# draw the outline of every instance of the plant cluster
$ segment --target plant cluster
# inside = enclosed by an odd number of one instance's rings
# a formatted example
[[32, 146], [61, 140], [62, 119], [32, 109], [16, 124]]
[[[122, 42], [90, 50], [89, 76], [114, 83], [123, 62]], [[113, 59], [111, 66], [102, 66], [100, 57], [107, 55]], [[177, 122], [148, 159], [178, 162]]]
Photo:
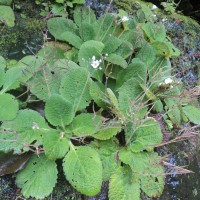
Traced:
[[[2, 123], [0, 129], [0, 150], [5, 152], [12, 151], [17, 155], [29, 151], [35, 152], [24, 169], [17, 174], [16, 182], [25, 197], [43, 198], [51, 193], [57, 181], [57, 173], [56, 159], [63, 159], [63, 170], [67, 180], [79, 192], [89, 196], [93, 196], [99, 193], [101, 189], [102, 181], [109, 181], [109, 200], [140, 199], [141, 190], [149, 197], [156, 197], [161, 195], [164, 187], [164, 168], [162, 164], [162, 158], [154, 151], [154, 147], [162, 142], [163, 136], [160, 124], [152, 115], [156, 113], [163, 113], [165, 121], [172, 126], [181, 126], [183, 121], [190, 121], [196, 124], [200, 124], [200, 113], [199, 109], [191, 105], [183, 95], [184, 94], [181, 82], [172, 77], [171, 72], [170, 58], [179, 56], [180, 52], [171, 42], [162, 23], [155, 21], [150, 9], [143, 5], [134, 15], [130, 16], [123, 10], [119, 10], [118, 14], [107, 13], [97, 19], [94, 12], [90, 9], [85, 7], [77, 7], [74, 12], [73, 20], [63, 17], [55, 17], [48, 20], [47, 25], [50, 32], [56, 39], [70, 45], [71, 49], [66, 52], [53, 48], [47, 47], [40, 50], [36, 56], [26, 56], [10, 69], [6, 68], [6, 61], [1, 57], [0, 64], [0, 119]], [[42, 102], [44, 106], [44, 113], [29, 109], [31, 104], [36, 101]], [[28, 100], [22, 97], [28, 92]], [[23, 93], [17, 96], [15, 92]]]

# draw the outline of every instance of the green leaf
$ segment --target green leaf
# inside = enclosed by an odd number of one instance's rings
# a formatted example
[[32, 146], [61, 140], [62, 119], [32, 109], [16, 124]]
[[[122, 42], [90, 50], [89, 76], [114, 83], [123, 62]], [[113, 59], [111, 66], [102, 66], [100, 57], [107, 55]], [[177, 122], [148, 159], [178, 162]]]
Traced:
[[126, 60], [119, 55], [115, 54], [109, 54], [108, 57], [107, 57], [104, 59], [110, 63], [121, 66], [121, 67], [125, 69], [127, 67], [127, 63]]
[[117, 37], [113, 35], [109, 35], [109, 36], [105, 38], [103, 42], [105, 46], [102, 53], [108, 54], [112, 53], [116, 50], [117, 50], [120, 45], [121, 45], [122, 41], [122, 40]]
[[15, 24], [15, 18], [14, 13], [11, 7], [7, 6], [1, 6], [0, 4], [0, 21], [4, 23], [9, 27], [13, 27]]
[[115, 172], [111, 177], [109, 184], [109, 193], [108, 195], [110, 200], [140, 200], [140, 183], [138, 179], [132, 175], [132, 171], [131, 170], [128, 166], [124, 166], [124, 167], [119, 166], [117, 170]]
[[[103, 58], [102, 57], [101, 53], [104, 47], [104, 45], [103, 43], [98, 41], [91, 40], [86, 42], [82, 45], [78, 54], [78, 58], [80, 65], [80, 66], [85, 68], [90, 72], [90, 76], [94, 77], [95, 78], [100, 82], [102, 81], [103, 74], [102, 70], [96, 69], [93, 68], [91, 64], [92, 64], [92, 58], [95, 57], [95, 60], [99, 60]], [[98, 66], [103, 68], [103, 64], [102, 63]]]
[[98, 132], [92, 135], [95, 138], [101, 140], [107, 140], [111, 138], [119, 132], [120, 132], [121, 128], [121, 124], [120, 123], [113, 120], [110, 121], [104, 125], [101, 126], [103, 127], [100, 127]]
[[89, 90], [91, 82], [89, 75], [86, 70], [82, 68], [77, 68], [79, 69], [74, 69], [70, 70], [67, 74], [66, 73], [61, 81], [60, 93], [65, 99], [73, 104], [73, 107], [75, 112], [79, 110], [81, 110], [85, 108], [89, 105], [91, 97], [90, 98]]
[[116, 84], [118, 88], [122, 86], [126, 81], [132, 78], [136, 78], [137, 80], [141, 82], [145, 82], [145, 81], [147, 77], [147, 69], [146, 64], [139, 59], [137, 58], [136, 58], [132, 60], [131, 64], [128, 65], [128, 67], [120, 72], [119, 73], [117, 77]]
[[45, 68], [41, 71], [40, 71], [28, 81], [30, 88], [31, 93], [38, 97], [40, 99], [44, 101], [47, 101], [52, 95], [57, 94], [59, 93], [59, 89], [61, 80], [61, 76], [59, 73], [55, 73], [55, 72], [52, 74], [49, 68]]
[[19, 188], [22, 188], [21, 192], [26, 198], [31, 197], [37, 198], [38, 199], [42, 199], [46, 197], [51, 194], [56, 183], [57, 179], [57, 170], [55, 161], [47, 159], [44, 154], [40, 155], [41, 156], [34, 155], [23, 170], [17, 174], [16, 183]]
[[51, 124], [55, 126], [59, 126], [63, 127], [71, 123], [73, 119], [75, 114], [74, 112], [72, 103], [71, 103], [63, 98], [62, 96], [58, 95], [52, 95], [47, 102], [45, 106], [45, 115], [47, 119]]
[[69, 143], [68, 139], [64, 137], [64, 132], [60, 132], [56, 130], [51, 130], [47, 132], [46, 132], [43, 137], [43, 143], [45, 151], [45, 155], [50, 159], [59, 159], [64, 157], [65, 155], [69, 150]]
[[0, 94], [0, 121], [9, 120], [11, 120], [15, 118], [17, 114], [19, 107], [18, 102], [15, 98], [15, 97], [9, 94]]
[[108, 140], [106, 141], [92, 141], [94, 142], [90, 143], [90, 147], [95, 148], [95, 150], [99, 153], [101, 161], [102, 161], [103, 171], [103, 181], [108, 181], [113, 173], [117, 167], [117, 165], [118, 159], [117, 161], [119, 147], [117, 141], [113, 140]]
[[152, 62], [153, 62], [156, 57], [156, 52], [153, 46], [147, 42], [145, 43], [144, 43], [142, 47], [138, 52], [135, 57], [135, 58], [139, 58], [142, 61], [148, 65], [146, 66], [150, 66]]
[[119, 98], [118, 96], [119, 105], [121, 112], [126, 115], [133, 113], [134, 113], [135, 108], [131, 105], [135, 105], [135, 106], [142, 100], [141, 97], [143, 91], [137, 79], [133, 78], [131, 78], [122, 85], [123, 86], [119, 88]]
[[96, 31], [93, 26], [93, 25], [90, 24], [86, 22], [83, 22], [81, 26], [79, 28], [79, 34], [83, 41], [93, 40], [95, 39]]
[[159, 197], [162, 193], [164, 189], [165, 182], [164, 181], [164, 168], [160, 164], [162, 158], [157, 155], [158, 154], [154, 152], [148, 153], [144, 152], [138, 153], [133, 153], [129, 150], [125, 149], [121, 149], [119, 153], [119, 159], [124, 163], [130, 166], [134, 174], [136, 174], [139, 179], [141, 182], [141, 188], [148, 196], [153, 197]]
[[32, 110], [20, 110], [15, 118], [11, 121], [4, 121], [1, 127], [0, 142], [0, 150], [6, 151], [10, 150], [14, 150], [16, 153], [20, 153], [23, 148], [24, 152], [29, 150], [28, 145], [32, 144], [37, 142], [38, 145], [43, 143], [42, 142], [42, 137], [43, 133], [50, 129], [46, 123], [44, 118], [37, 112]]
[[84, 136], [92, 135], [93, 134], [99, 130], [99, 126], [101, 125], [101, 118], [99, 116], [95, 116], [94, 114], [87, 113], [83, 113], [81, 114], [76, 116], [70, 125], [70, 129], [73, 133], [74, 135], [83, 137]]
[[0, 57], [0, 88], [2, 86], [5, 80], [5, 73], [6, 63], [5, 59], [1, 56]]
[[166, 38], [166, 30], [164, 26], [161, 22], [155, 24], [151, 22], [147, 22], [147, 23], [142, 24], [142, 28], [145, 33], [150, 40], [151, 42], [156, 41], [161, 41], [161, 42], [165, 40]]
[[20, 85], [20, 81], [22, 74], [22, 68], [18, 67], [14, 67], [6, 71], [5, 77], [5, 81], [3, 85], [3, 90], [2, 88], [1, 93], [3, 93], [10, 90], [18, 88]]
[[98, 154], [95, 150], [90, 147], [86, 146], [81, 146], [79, 147], [72, 147], [69, 152], [64, 159], [63, 165], [63, 169], [66, 177], [70, 184], [78, 191], [88, 196], [93, 196], [99, 193], [101, 189], [102, 179], [102, 164]]
[[76, 7], [76, 9], [74, 11], [74, 20], [76, 24], [80, 27], [81, 27], [84, 22], [87, 23], [92, 24], [96, 21], [96, 17], [93, 10], [87, 7]]
[[13, 0], [0, 0], [0, 5], [5, 5], [10, 6], [11, 5]]
[[132, 43], [131, 43], [128, 41], [122, 41], [121, 45], [119, 47], [115, 52], [115, 54], [119, 55], [120, 56], [125, 59], [132, 55], [134, 53], [134, 49]]
[[80, 49], [81, 46], [83, 42], [81, 38], [75, 34], [69, 31], [66, 31], [64, 32], [60, 35], [62, 39], [62, 40], [67, 42], [73, 46], [79, 49]]
[[188, 106], [183, 107], [183, 111], [184, 113], [192, 123], [200, 125], [200, 109], [191, 105], [186, 105]]
[[106, 106], [105, 99], [106, 101], [105, 90], [105, 86], [102, 84], [98, 82], [92, 82], [90, 86], [90, 95], [91, 97], [94, 101], [99, 107], [105, 108]]
[[162, 142], [162, 134], [160, 126], [157, 121], [152, 118], [145, 121], [141, 126], [137, 127], [135, 131], [132, 134], [132, 138], [131, 140], [130, 147], [133, 152], [139, 152], [144, 150], [151, 151], [154, 149], [154, 145], [159, 144]]
[[65, 32], [69, 31], [73, 33], [76, 33], [77, 32], [77, 28], [75, 24], [74, 24], [72, 20], [64, 18], [65, 17], [54, 17], [56, 18], [52, 18], [47, 21], [47, 26], [50, 33], [57, 39], [62, 41], [66, 41], [65, 40], [61, 35]]

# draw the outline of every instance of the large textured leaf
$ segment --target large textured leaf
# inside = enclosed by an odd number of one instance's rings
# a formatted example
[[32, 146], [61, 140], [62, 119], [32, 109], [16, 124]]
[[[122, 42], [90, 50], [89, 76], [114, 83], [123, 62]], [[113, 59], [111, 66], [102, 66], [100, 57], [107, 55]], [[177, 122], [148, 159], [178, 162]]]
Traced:
[[95, 150], [99, 153], [101, 161], [102, 161], [103, 171], [103, 181], [108, 181], [113, 173], [117, 167], [117, 163], [118, 161], [117, 159], [119, 147], [117, 143], [117, 141], [112, 140], [108, 140], [106, 141], [95, 141], [90, 144], [91, 147], [97, 149]]
[[148, 153], [144, 152], [138, 153], [133, 153], [129, 150], [123, 149], [121, 149], [119, 153], [119, 159], [124, 163], [130, 166], [132, 170], [137, 176], [141, 182], [141, 188], [148, 196], [153, 197], [158, 197], [161, 195], [164, 188], [164, 170], [163, 166], [160, 165], [161, 159], [155, 152]]
[[61, 95], [52, 95], [47, 102], [45, 106], [45, 115], [47, 119], [51, 124], [55, 126], [59, 126], [63, 127], [66, 125], [67, 125], [72, 122], [73, 119], [75, 114], [74, 112], [72, 103], [71, 103], [63, 98]]
[[154, 41], [164, 41], [166, 37], [166, 30], [163, 24], [161, 23], [154, 24], [150, 22], [149, 22], [142, 24], [142, 28], [147, 36], [150, 40], [151, 42]]
[[70, 129], [73, 133], [74, 135], [79, 136], [87, 136], [93, 134], [98, 131], [99, 127], [101, 124], [101, 118], [99, 116], [95, 116], [94, 114], [87, 113], [83, 113], [81, 114], [76, 116], [70, 125]]
[[103, 53], [108, 54], [113, 53], [116, 49], [117, 51], [117, 48], [121, 45], [122, 41], [122, 40], [115, 36], [111, 35], [110, 35], [104, 39], [103, 43], [105, 44], [105, 48], [103, 49]]
[[0, 4], [0, 21], [4, 23], [9, 27], [13, 27], [15, 25], [14, 20], [15, 22], [15, 18], [14, 13], [11, 7], [7, 6], [1, 6]]
[[65, 99], [73, 104], [74, 111], [82, 110], [83, 109], [87, 106], [89, 105], [91, 97], [90, 98], [89, 90], [91, 82], [91, 80], [87, 72], [87, 71], [82, 68], [77, 68], [79, 69], [75, 69], [71, 70], [66, 74], [65, 75], [61, 82], [60, 93]]
[[131, 169], [127, 166], [122, 167], [120, 166], [114, 173], [111, 177], [109, 185], [109, 199], [112, 200], [140, 200], [140, 183], [138, 179], [132, 175], [132, 173]]
[[6, 71], [5, 77], [5, 81], [3, 85], [3, 89], [2, 89], [1, 93], [8, 91], [12, 89], [15, 89], [19, 87], [20, 85], [20, 81], [22, 74], [22, 68], [18, 67], [14, 67]]
[[20, 110], [14, 120], [10, 121], [4, 121], [1, 127], [0, 142], [0, 150], [5, 151], [13, 150], [17, 153], [20, 153], [23, 148], [24, 152], [29, 150], [28, 146], [33, 143], [37, 141], [38, 145], [43, 143], [42, 142], [42, 134], [47, 131], [46, 130], [50, 129], [47, 124], [46, 124], [44, 119], [38, 112], [31, 110]]
[[38, 158], [35, 154], [29, 162], [23, 171], [19, 172], [17, 176], [16, 183], [18, 187], [22, 188], [21, 192], [26, 198], [30, 197], [34, 197], [38, 199], [43, 199], [43, 198], [48, 196], [52, 192], [57, 180], [57, 170], [55, 161], [54, 161], [47, 159], [45, 155], [40, 155]]
[[9, 94], [0, 94], [0, 121], [9, 120], [11, 120], [16, 117], [19, 107], [18, 103], [14, 96], [13, 96]]
[[0, 57], [0, 88], [2, 86], [5, 80], [5, 71], [6, 63], [5, 59], [1, 56]]
[[121, 67], [125, 69], [127, 67], [127, 63], [125, 59], [119, 55], [115, 54], [109, 54], [108, 57], [107, 57], [104, 59], [110, 63], [121, 66]]
[[134, 152], [139, 152], [145, 150], [152, 151], [154, 147], [154, 145], [159, 144], [162, 142], [162, 134], [160, 126], [154, 119], [149, 119], [145, 121], [141, 126], [137, 127], [135, 131], [133, 131], [132, 135], [132, 139], [130, 145], [131, 150]]
[[64, 136], [64, 132], [60, 132], [56, 130], [51, 130], [47, 132], [46, 132], [43, 137], [43, 143], [45, 151], [45, 155], [50, 159], [56, 159], [63, 158], [68, 151], [69, 149], [69, 141]]
[[90, 147], [84, 146], [80, 146], [82, 147], [71, 148], [69, 152], [66, 156], [64, 160], [63, 167], [65, 175], [67, 179], [73, 187], [83, 194], [90, 196], [93, 196], [99, 193], [101, 188], [102, 180], [102, 164], [98, 154], [95, 150]]
[[49, 31], [56, 39], [64, 41], [66, 40], [61, 36], [64, 32], [69, 31], [75, 33], [76, 33], [77, 29], [76, 25], [69, 19], [67, 19], [63, 17], [54, 17], [56, 18], [52, 18], [47, 21], [47, 26]]
[[133, 105], [136, 105], [138, 102], [139, 98], [143, 92], [137, 79], [133, 78], [131, 78], [123, 84], [121, 88], [119, 88], [119, 99], [118, 97], [119, 105], [120, 109], [123, 114], [126, 114], [134, 112], [134, 108]]
[[74, 32], [68, 31], [66, 31], [62, 33], [61, 36], [62, 40], [66, 41], [67, 42], [73, 46], [79, 49], [80, 49], [81, 46], [83, 42], [80, 37], [73, 33]]
[[101, 53], [104, 47], [104, 45], [103, 43], [98, 41], [91, 40], [86, 42], [82, 45], [78, 54], [78, 59], [81, 67], [88, 68], [86, 69], [90, 72], [90, 76], [94, 77], [95, 78], [100, 82], [102, 81], [103, 71], [98, 68], [103, 67], [103, 63], [102, 65], [101, 62], [97, 69], [94, 69], [92, 65], [91, 65], [93, 60], [91, 59], [95, 57], [95, 60], [102, 60], [102, 56]]
[[46, 101], [54, 94], [58, 94], [59, 92], [60, 83], [61, 75], [56, 73], [51, 74], [50, 70], [46, 69], [44, 69], [36, 74], [36, 75], [29, 80], [28, 83], [30, 85], [30, 89], [31, 93], [38, 97], [40, 99], [44, 101]]
[[184, 113], [192, 123], [200, 125], [200, 108], [195, 107], [191, 105], [186, 105], [188, 106], [183, 107], [183, 111]]
[[134, 58], [136, 59], [133, 59], [131, 64], [125, 69], [123, 70], [118, 74], [116, 82], [117, 86], [117, 87], [121, 87], [123, 83], [132, 78], [136, 78], [141, 82], [145, 82], [145, 81], [147, 77], [147, 69], [146, 64], [139, 59], [138, 58]]
[[93, 10], [87, 7], [76, 7], [75, 11], [74, 12], [74, 20], [76, 24], [80, 27], [81, 27], [84, 22], [89, 24], [93, 24], [96, 20], [96, 17]]
[[153, 46], [147, 42], [143, 44], [141, 49], [140, 49], [136, 55], [136, 58], [138, 58], [142, 61], [148, 65], [146, 66], [150, 66], [150, 65], [154, 60], [156, 57], [156, 52]]
[[83, 41], [94, 40], [95, 38], [95, 37], [97, 30], [94, 29], [96, 28], [92, 27], [94, 26], [86, 22], [83, 22], [81, 26], [79, 28], [79, 34]]

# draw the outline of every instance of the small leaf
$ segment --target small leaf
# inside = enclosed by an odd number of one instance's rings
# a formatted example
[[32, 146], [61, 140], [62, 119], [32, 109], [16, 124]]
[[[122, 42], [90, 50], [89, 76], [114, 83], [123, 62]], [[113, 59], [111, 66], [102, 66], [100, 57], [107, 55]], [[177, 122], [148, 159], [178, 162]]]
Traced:
[[109, 184], [109, 199], [112, 200], [140, 200], [140, 183], [138, 179], [132, 175], [132, 171], [131, 170], [128, 166], [124, 166], [124, 167], [119, 166], [117, 170], [115, 171], [111, 177]]
[[59, 126], [63, 127], [66, 125], [67, 125], [72, 122], [73, 119], [75, 114], [73, 110], [73, 107], [71, 103], [63, 98], [62, 96], [58, 95], [52, 95], [47, 102], [45, 106], [45, 114], [47, 119], [51, 124], [55, 126]]
[[46, 132], [43, 137], [43, 143], [45, 151], [45, 155], [50, 159], [59, 159], [64, 157], [65, 155], [69, 150], [69, 143], [68, 139], [64, 137], [64, 132], [61, 132], [61, 133], [56, 130], [51, 130], [47, 132]]
[[183, 111], [184, 113], [192, 123], [200, 125], [200, 109], [191, 105], [186, 105], [188, 106], [183, 107]]
[[87, 195], [88, 196], [93, 196], [99, 193], [101, 189], [102, 179], [102, 164], [98, 154], [95, 150], [90, 147], [86, 146], [79, 146], [81, 147], [71, 148], [69, 152], [64, 159], [63, 166], [63, 168], [65, 175], [67, 179], [73, 187], [83, 194]]
[[9, 120], [11, 120], [15, 118], [17, 114], [19, 107], [18, 102], [15, 98], [15, 97], [9, 94], [0, 94], [0, 121]]
[[81, 114], [76, 116], [70, 125], [70, 129], [73, 133], [73, 134], [77, 136], [82, 136], [80, 137], [91, 135], [98, 131], [99, 127], [101, 124], [101, 118], [99, 116], [95, 116], [94, 114], [87, 113], [83, 113]]
[[9, 27], [13, 27], [15, 24], [15, 18], [14, 13], [11, 7], [7, 6], [1, 6], [0, 4], [0, 21], [4, 23]]
[[52, 192], [57, 180], [57, 170], [55, 161], [47, 159], [45, 155], [41, 153], [39, 157], [35, 155], [33, 156], [32, 157], [26, 166], [22, 171], [18, 173], [16, 180], [16, 183], [18, 187], [22, 188], [21, 192], [26, 198], [31, 197], [37, 198], [38, 199], [42, 199], [48, 196]]
[[101, 127], [100, 127], [98, 132], [92, 135], [95, 138], [101, 140], [107, 140], [111, 138], [119, 132], [120, 132], [121, 128], [121, 124], [120, 123], [113, 120], [110, 121], [106, 124]]

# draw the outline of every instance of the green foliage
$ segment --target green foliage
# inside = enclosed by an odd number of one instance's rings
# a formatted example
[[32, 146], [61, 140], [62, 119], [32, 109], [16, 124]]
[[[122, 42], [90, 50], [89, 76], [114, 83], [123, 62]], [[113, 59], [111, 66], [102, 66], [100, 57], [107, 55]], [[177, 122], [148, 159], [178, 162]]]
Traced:
[[63, 158], [68, 151], [69, 149], [69, 143], [68, 139], [64, 137], [65, 132], [61, 132], [54, 130], [50, 130], [44, 134], [43, 139], [43, 143], [45, 151], [46, 156], [50, 159], [56, 159]]
[[75, 69], [71, 70], [65, 75], [64, 76], [61, 82], [60, 90], [60, 94], [69, 102], [73, 105], [73, 109], [75, 112], [79, 110], [81, 110], [85, 108], [89, 105], [91, 97], [90, 98], [89, 90], [91, 82], [91, 80], [87, 71], [82, 68], [78, 68], [80, 69]]
[[74, 113], [72, 104], [68, 101], [65, 100], [62, 96], [58, 95], [52, 95], [47, 102], [45, 106], [45, 115], [47, 119], [52, 125], [57, 126], [64, 126], [70, 124], [74, 117]]
[[131, 168], [125, 167], [118, 167], [118, 168], [115, 172], [111, 177], [109, 185], [109, 199], [112, 200], [130, 200], [134, 199], [135, 200], [139, 200], [140, 198], [140, 184], [135, 175], [135, 178], [130, 169]]
[[2, 5], [0, 5], [0, 22], [6, 23], [5, 24], [9, 27], [13, 27], [15, 24], [15, 18], [14, 13], [11, 7]]
[[[101, 189], [102, 181], [109, 181], [109, 198], [115, 200], [127, 199], [134, 200], [140, 199], [140, 191], [144, 192], [148, 197], [160, 197], [164, 187], [164, 171], [160, 157], [154, 151], [154, 147], [162, 142], [163, 128], [158, 120], [152, 117], [161, 112], [168, 121], [177, 127], [181, 126], [182, 122], [187, 118], [193, 123], [198, 124], [200, 118], [199, 109], [191, 105], [186, 101], [180, 98], [183, 88], [174, 77], [172, 81], [170, 58], [179, 56], [180, 52], [173, 45], [167, 36], [164, 26], [154, 20], [151, 10], [143, 4], [132, 16], [122, 10], [114, 14], [107, 13], [99, 18], [96, 17], [94, 11], [86, 7], [76, 7], [72, 16], [63, 11], [64, 7], [82, 3], [82, 0], [65, 1], [61, 0], [56, 0], [55, 4], [50, 4], [48, 12], [52, 13], [52, 18], [48, 19], [47, 24], [48, 29], [55, 39], [62, 41], [59, 45], [45, 47], [34, 56], [27, 56], [23, 58], [10, 68], [7, 62], [0, 56], [0, 118], [1, 122], [0, 131], [0, 150], [5, 152], [12, 151], [16, 154], [31, 151], [35, 152], [25, 168], [17, 176], [17, 184], [22, 190], [23, 195], [27, 198], [31, 197], [39, 199], [43, 199], [51, 193], [57, 178], [56, 159], [63, 159], [63, 170], [68, 181], [77, 191], [88, 196], [93, 196], [99, 193]], [[37, 3], [48, 7], [48, 2], [43, 3], [37, 0]], [[64, 44], [68, 48], [60, 48], [60, 44]]]
[[80, 192], [84, 194], [89, 196], [93, 196], [99, 193], [101, 188], [102, 180], [102, 164], [98, 153], [93, 149], [89, 147], [85, 146], [79, 147], [75, 147], [71, 146], [70, 150], [66, 157], [64, 159], [63, 168], [67, 179], [72, 185], [74, 187]]
[[183, 106], [183, 111], [184, 113], [187, 117], [192, 123], [197, 124], [199, 125], [200, 123], [200, 109], [191, 105], [189, 105], [184, 107]]
[[[19, 188], [22, 188], [22, 192], [23, 194], [26, 198], [31, 197], [29, 196], [34, 197], [38, 199], [42, 199], [47, 196], [51, 193], [56, 183], [57, 179], [57, 170], [55, 161], [47, 159], [45, 155], [40, 155], [38, 158], [35, 154], [29, 162], [23, 171], [19, 172], [17, 176], [16, 183]], [[45, 186], [45, 187], [42, 186], [46, 185]]]
[[9, 120], [11, 120], [15, 118], [17, 114], [19, 107], [17, 100], [15, 100], [15, 97], [9, 94], [0, 94], [0, 121]]

